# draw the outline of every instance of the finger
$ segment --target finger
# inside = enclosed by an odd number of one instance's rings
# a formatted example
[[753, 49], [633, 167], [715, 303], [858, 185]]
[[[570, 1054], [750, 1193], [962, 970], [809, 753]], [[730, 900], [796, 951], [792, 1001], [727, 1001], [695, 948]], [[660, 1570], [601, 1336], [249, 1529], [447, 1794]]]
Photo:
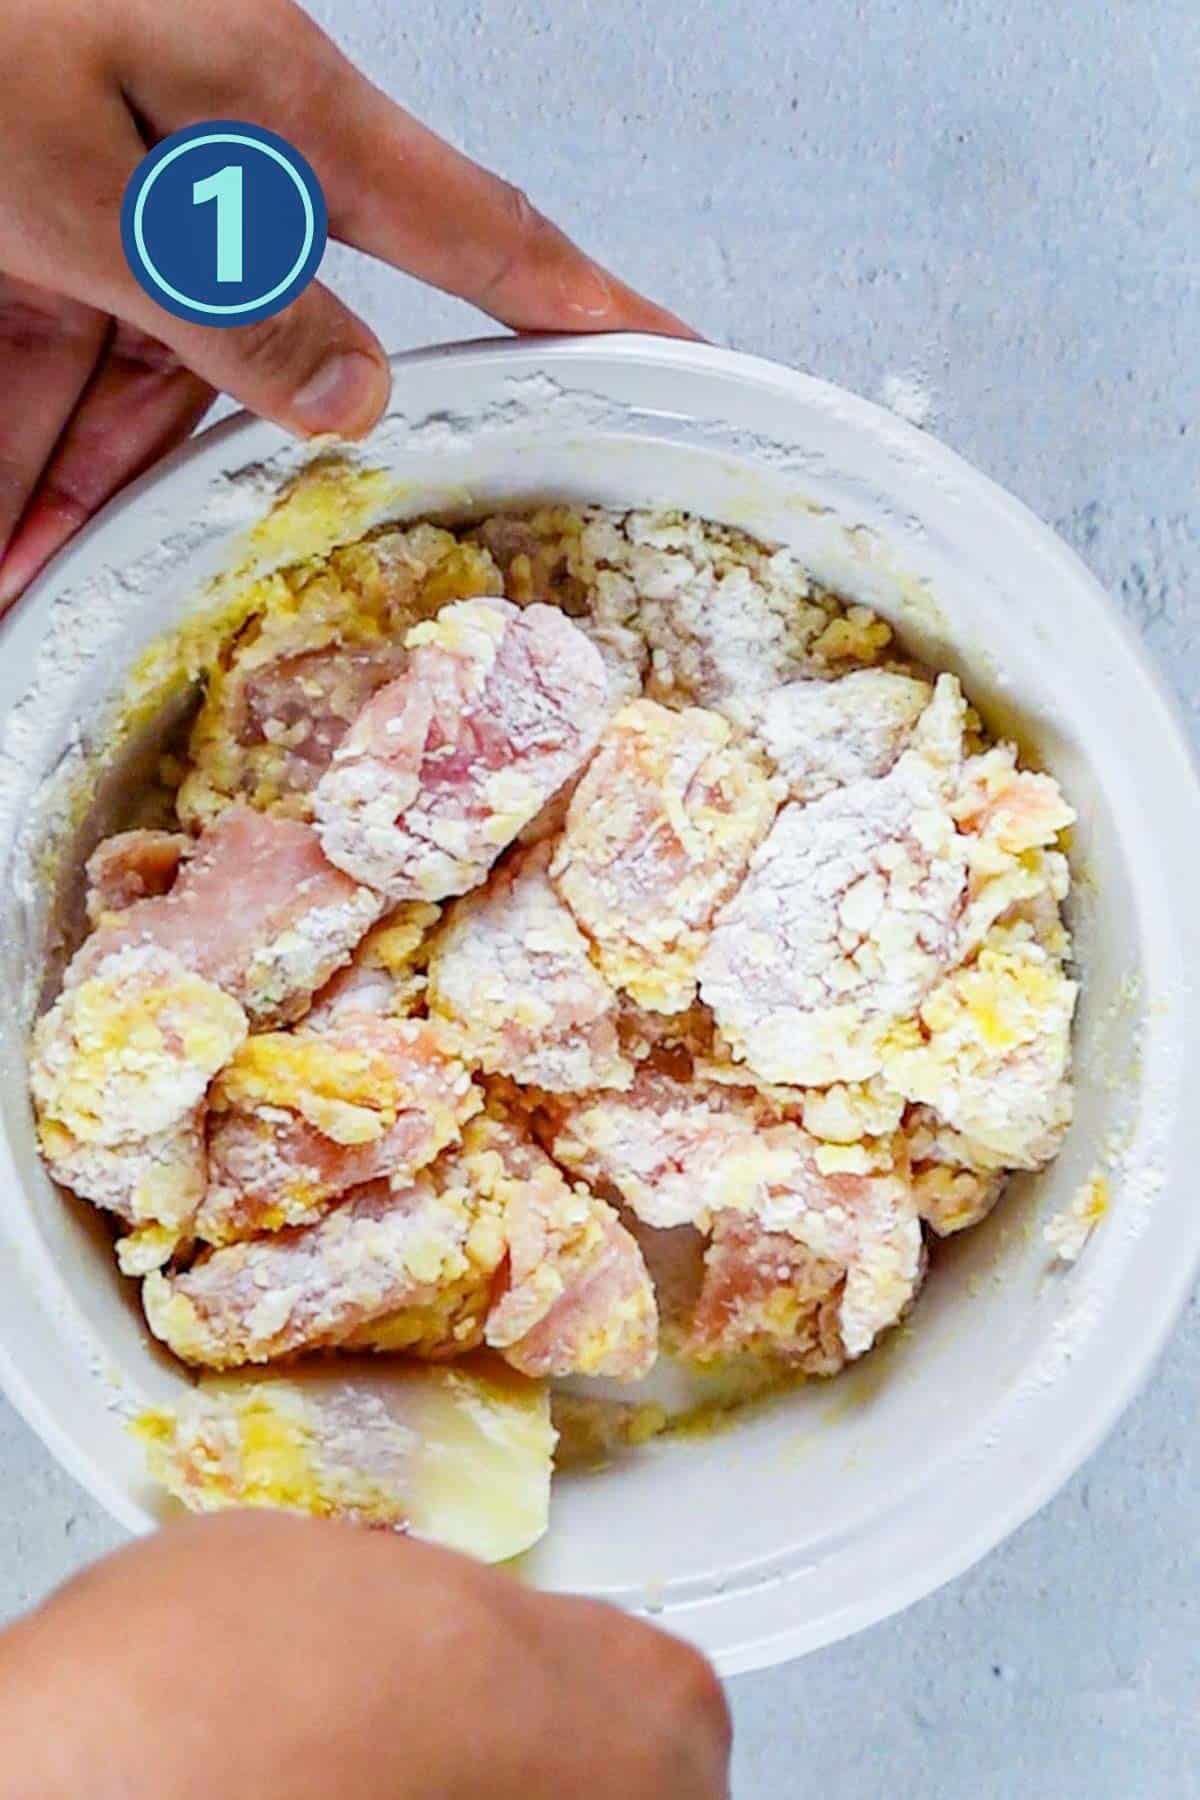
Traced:
[[539, 212], [522, 191], [460, 154], [348, 68], [344, 103], [313, 150], [314, 165], [322, 172], [334, 230], [343, 240], [473, 304], [511, 328], [524, 331], [642, 330], [667, 335], [696, 335], [675, 316], [639, 294], [604, 269]]
[[[621, 1685], [643, 1697], [635, 1717], [609, 1723], [608, 1748], [616, 1755], [626, 1729], [642, 1749], [648, 1794], [696, 1796], [696, 1800], [727, 1800], [733, 1728], [728, 1703], [716, 1671], [704, 1656], [669, 1633], [600, 1602], [573, 1596], [530, 1595], [527, 1602], [552, 1634], [561, 1667], [577, 1662], [580, 1672], [603, 1668]], [[636, 1783], [630, 1791], [642, 1794]]]
[[[144, 143], [123, 96], [104, 92], [93, 98], [87, 119], [60, 130], [54, 155], [72, 173], [69, 189], [38, 200], [38, 213], [24, 197], [5, 250], [11, 260], [24, 257], [19, 273], [44, 284], [49, 282], [168, 345], [181, 362], [214, 387], [225, 390], [258, 413], [303, 436], [334, 432], [347, 437], [362, 436], [383, 412], [390, 390], [390, 370], [384, 351], [368, 328], [324, 287], [314, 282], [295, 302], [274, 317], [235, 329], [215, 329], [180, 320], [160, 309], [135, 281], [122, 252], [119, 225], [121, 195], [144, 153]], [[10, 195], [0, 192], [0, 222], [14, 204]]]
[[585, 331], [627, 329], [695, 337], [688, 326], [611, 275], [540, 214], [523, 193], [452, 148], [373, 86], [297, 6], [277, 4], [254, 10], [252, 55], [233, 27], [219, 47], [198, 20], [189, 24], [191, 53], [130, 64], [125, 80], [133, 101], [160, 132], [206, 114], [253, 118], [272, 125], [305, 153], [321, 179], [335, 236], [471, 303], [515, 329]]
[[109, 498], [192, 432], [213, 399], [212, 387], [186, 368], [163, 345], [128, 327], [119, 325], [47, 465], [5, 555], [0, 558], [0, 612], [18, 596], [45, 564]]
[[[331, 128], [332, 143], [313, 146], [314, 166], [324, 170], [334, 232], [348, 243], [474, 305], [506, 325], [521, 331], [641, 331], [694, 338], [697, 334], [673, 314], [638, 293], [582, 251], [535, 207], [525, 193], [463, 156], [356, 76], [351, 115]], [[355, 181], [353, 170], [365, 166], [371, 171], [367, 181]]]
[[89, 307], [29, 284], [0, 275], [0, 494], [0, 556], [1, 560], [47, 461], [92, 372], [108, 331], [108, 320]]
[[114, 312], [162, 338], [186, 363], [214, 387], [226, 391], [255, 412], [306, 438], [332, 432], [349, 439], [363, 437], [384, 412], [391, 392], [391, 371], [385, 351], [369, 328], [322, 284], [314, 281], [297, 300], [273, 317], [245, 326], [222, 330], [191, 324], [161, 313], [133, 282], [116, 275]]

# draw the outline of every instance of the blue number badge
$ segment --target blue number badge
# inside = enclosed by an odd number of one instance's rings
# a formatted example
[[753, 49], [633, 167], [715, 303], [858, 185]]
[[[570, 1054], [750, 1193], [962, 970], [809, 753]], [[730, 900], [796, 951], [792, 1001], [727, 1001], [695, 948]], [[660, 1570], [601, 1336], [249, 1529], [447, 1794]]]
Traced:
[[218, 327], [243, 325], [272, 316], [296, 298], [315, 276], [327, 242], [327, 215], [323, 194], [311, 166], [295, 148], [270, 130], [236, 121], [214, 121], [174, 133], [147, 155], [130, 180], [122, 206], [122, 242], [132, 273], [149, 296], [177, 318]]

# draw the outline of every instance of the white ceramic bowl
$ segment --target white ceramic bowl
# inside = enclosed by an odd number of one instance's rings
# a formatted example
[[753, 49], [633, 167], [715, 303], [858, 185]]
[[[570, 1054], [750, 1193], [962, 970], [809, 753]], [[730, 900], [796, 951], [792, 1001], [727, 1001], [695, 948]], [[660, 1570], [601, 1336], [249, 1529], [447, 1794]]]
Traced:
[[[1186, 1294], [1200, 1251], [1194, 1172], [1200, 1160], [1200, 1109], [1183, 1104], [1182, 1078], [1200, 1064], [1200, 1012], [1185, 1001], [1200, 936], [1194, 884], [1200, 825], [1197, 780], [1177, 718], [1143, 653], [1081, 562], [1030, 513], [930, 438], [862, 400], [760, 360], [693, 344], [634, 338], [471, 343], [397, 358], [394, 412], [360, 458], [396, 478], [390, 502], [367, 482], [354, 536], [372, 511], [483, 510], [546, 496], [683, 507], [795, 547], [824, 582], [883, 611], [928, 659], [958, 669], [992, 725], [1034, 747], [1077, 805], [1075, 920], [1085, 984], [1078, 1026], [1077, 1122], [1056, 1165], [1019, 1185], [987, 1225], [944, 1248], [909, 1329], [833, 1386], [815, 1384], [716, 1436], [651, 1445], [602, 1473], [559, 1482], [550, 1534], [531, 1562], [534, 1579], [649, 1609], [732, 1672], [784, 1659], [884, 1617], [967, 1567], [1044, 1502], [1099, 1442], [1144, 1377]], [[0, 631], [0, 1011], [3, 1129], [0, 1145], [0, 1372], [12, 1400], [78, 1479], [133, 1531], [151, 1526], [156, 1508], [120, 1415], [147, 1395], [170, 1396], [182, 1379], [154, 1350], [86, 1209], [63, 1203], [39, 1169], [24, 1088], [23, 1033], [51, 918], [46, 867], [79, 830], [78, 788], [106, 708], [146, 643], [185, 616], [281, 479], [303, 459], [273, 427], [242, 418], [212, 429], [114, 503], [57, 561]], [[1052, 1272], [1041, 1229], [1104, 1156], [1113, 1164], [1111, 1212], [1073, 1271]]]

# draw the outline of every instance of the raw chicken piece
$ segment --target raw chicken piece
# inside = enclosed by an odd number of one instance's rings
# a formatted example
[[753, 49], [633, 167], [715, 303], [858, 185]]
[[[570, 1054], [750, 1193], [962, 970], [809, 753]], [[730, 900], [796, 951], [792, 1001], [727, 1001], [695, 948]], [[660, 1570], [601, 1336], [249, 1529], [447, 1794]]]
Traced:
[[902, 1140], [844, 1146], [817, 1142], [758, 1093], [717, 1085], [685, 1084], [651, 1070], [641, 1070], [630, 1092], [544, 1102], [537, 1119], [555, 1159], [606, 1191], [615, 1191], [647, 1223], [660, 1228], [691, 1224], [708, 1231], [719, 1214], [730, 1211], [752, 1217], [766, 1232], [787, 1232], [815, 1256], [835, 1262], [846, 1275], [837, 1318], [848, 1357], [864, 1353], [880, 1330], [895, 1322], [911, 1298], [922, 1272], [921, 1233], [909, 1180]]
[[966, 1164], [970, 1151], [961, 1137], [946, 1126], [928, 1107], [909, 1107], [904, 1128], [908, 1142], [914, 1193], [919, 1216], [942, 1238], [978, 1224], [991, 1211], [1003, 1193], [1008, 1179], [1006, 1170], [972, 1168]]
[[659, 1229], [645, 1224], [630, 1207], [621, 1207], [619, 1216], [637, 1244], [651, 1279], [658, 1310], [660, 1348], [674, 1354], [690, 1334], [692, 1320], [703, 1282], [706, 1238], [692, 1226]]
[[396, 531], [335, 551], [328, 566], [304, 580], [292, 572], [259, 582], [243, 599], [244, 619], [231, 643], [227, 639], [206, 669], [206, 697], [190, 736], [191, 769], [179, 794], [179, 817], [193, 826], [210, 823], [230, 801], [241, 797], [257, 807], [308, 818], [312, 790], [353, 721], [371, 697], [406, 668], [405, 632], [450, 599], [501, 591], [499, 573], [489, 557], [437, 527]]
[[984, 947], [976, 961], [955, 971], [930, 993], [920, 1009], [919, 1020], [897, 1028], [889, 1040], [886, 1068], [888, 1082], [908, 1099], [928, 1105], [962, 1141], [962, 1163], [980, 1171], [1039, 1167], [1055, 1153], [1071, 1117], [1070, 1028], [1078, 990], [1059, 965], [1033, 944], [1015, 950]]
[[704, 1278], [683, 1353], [704, 1362], [748, 1352], [779, 1359], [809, 1374], [830, 1375], [842, 1367], [846, 1359], [838, 1324], [845, 1274], [837, 1262], [820, 1258], [787, 1233], [765, 1232], [754, 1220], [733, 1212], [718, 1215], [704, 1262]]
[[522, 612], [503, 600], [479, 599], [453, 604], [409, 634], [410, 668], [405, 676], [381, 690], [356, 721], [315, 792], [314, 806], [322, 841], [330, 859], [395, 902], [412, 898], [431, 900], [465, 892], [480, 881], [502, 850], [582, 765], [600, 732], [606, 709], [604, 672], [597, 651], [558, 610], [534, 604]]
[[1052, 777], [1016, 768], [1016, 750], [1004, 743], [966, 761], [952, 810], [963, 838], [968, 861], [969, 903], [964, 923], [965, 948], [974, 949], [987, 940], [996, 922], [1028, 922], [1033, 936], [1056, 955], [1070, 949], [1059, 909], [1069, 890], [1070, 876], [1066, 859], [1052, 846], [1076, 817]]
[[414, 1013], [426, 990], [425, 972], [432, 943], [432, 934], [442, 910], [431, 903], [408, 902], [401, 905], [363, 939], [350, 960], [316, 996], [304, 1023], [309, 1030], [324, 1030], [338, 1023], [346, 1014], [367, 1012], [384, 1016], [405, 1017]]
[[207, 1176], [204, 1104], [199, 1105], [187, 1118], [151, 1136], [109, 1146], [96, 1143], [81, 1143], [60, 1127], [44, 1122], [39, 1135], [50, 1172], [57, 1181], [91, 1203], [114, 1214], [133, 1228], [116, 1242], [117, 1261], [123, 1273], [138, 1276], [167, 1262], [182, 1242], [190, 1236], [194, 1214], [204, 1198]]
[[1005, 858], [1033, 849], [1053, 845], [1059, 834], [1074, 822], [1076, 816], [1052, 776], [1016, 767], [1016, 749], [1006, 742], [972, 758], [964, 766], [959, 792], [953, 810], [960, 827]]
[[933, 693], [927, 682], [889, 670], [859, 669], [831, 681], [795, 680], [773, 691], [766, 700], [758, 734], [795, 800], [810, 801], [857, 780], [882, 776], [893, 766]]
[[736, 889], [754, 848], [770, 828], [778, 797], [755, 752], [732, 744], [730, 726], [718, 714], [693, 708], [677, 713], [643, 699], [624, 708], [612, 722], [573, 797], [551, 873], [558, 891], [595, 945], [602, 973], [643, 1005], [668, 1014], [685, 1010], [695, 996], [696, 968], [718, 908]]
[[192, 849], [192, 840], [186, 835], [157, 830], [137, 829], [118, 834], [99, 843], [84, 867], [87, 881], [86, 912], [91, 925], [99, 925], [106, 915], [120, 913], [139, 900], [164, 894], [172, 887], [183, 859]]
[[35, 1027], [30, 1085], [42, 1119], [63, 1127], [81, 1142], [111, 1145], [147, 1138], [182, 1121], [204, 1097], [209, 1081], [245, 1039], [247, 1027], [241, 1008], [213, 984], [188, 970], [176, 957], [156, 946], [120, 949], [104, 959], [93, 975], [69, 988]]
[[402, 1309], [432, 1305], [441, 1290], [471, 1274], [476, 1258], [472, 1229], [480, 1223], [485, 1255], [492, 1256], [496, 1237], [489, 1206], [461, 1184], [447, 1181], [436, 1168], [395, 1189], [382, 1179], [358, 1189], [316, 1223], [204, 1253], [187, 1272], [171, 1276], [152, 1273], [143, 1285], [143, 1302], [150, 1329], [184, 1361], [219, 1370], [286, 1357], [303, 1350], [342, 1345], [367, 1324]]
[[65, 992], [34, 1029], [30, 1079], [43, 1151], [54, 1178], [133, 1225], [161, 1227], [163, 1257], [185, 1231], [203, 1194], [205, 1177], [203, 1118], [208, 1082], [243, 1042], [248, 1028], [242, 1009], [216, 986], [189, 971], [169, 952], [151, 946], [119, 950], [105, 959], [93, 974]]
[[136, 902], [86, 940], [67, 973], [68, 986], [90, 975], [111, 953], [126, 946], [157, 945], [237, 999], [258, 1025], [294, 1020], [306, 1011], [312, 996], [347, 959], [380, 912], [380, 900], [326, 861], [314, 830], [301, 822], [259, 813], [244, 805], [228, 807], [205, 833], [168, 894]]
[[146, 1445], [150, 1475], [186, 1506], [201, 1513], [236, 1506], [266, 1507], [389, 1527], [495, 1562], [521, 1554], [546, 1530], [554, 1439], [546, 1389], [508, 1370], [495, 1359], [480, 1357], [449, 1369], [344, 1361], [307, 1364], [283, 1376], [247, 1375], [205, 1378], [176, 1408], [144, 1412], [133, 1428]]
[[196, 1220], [196, 1234], [209, 1243], [222, 1244], [316, 1219], [338, 1195], [382, 1175], [404, 1183], [458, 1138], [462, 1124], [478, 1110], [482, 1100], [446, 1033], [430, 1021], [348, 1013], [321, 1034], [310, 1030], [251, 1036], [221, 1075], [212, 1093], [208, 1191]]
[[570, 507], [543, 508], [526, 520], [500, 516], [483, 521], [474, 534], [504, 571], [506, 597], [524, 607], [537, 600], [559, 607], [590, 638], [604, 662], [611, 710], [640, 695], [648, 662], [647, 647], [632, 625], [636, 596], [621, 596], [614, 607], [611, 586], [622, 579], [604, 570], [585, 569], [579, 558], [579, 539], [584, 527], [583, 515]]
[[552, 845], [542, 844], [516, 854], [491, 876], [487, 887], [455, 903], [430, 959], [428, 997], [431, 1011], [457, 1026], [464, 1056], [481, 1069], [556, 1092], [627, 1086], [633, 1072], [617, 1046], [617, 999], [590, 961], [587, 941], [547, 878]]
[[717, 710], [746, 726], [752, 723], [763, 694], [776, 684], [811, 668], [813, 641], [827, 628], [836, 604], [815, 589], [796, 557], [786, 550], [772, 551], [737, 532], [681, 515], [631, 513], [622, 518], [590, 511], [571, 562], [595, 594], [592, 604], [596, 618], [616, 621], [642, 638], [650, 650], [649, 694], [670, 706], [699, 705]]
[[501, 1205], [508, 1250], [507, 1284], [488, 1315], [486, 1337], [516, 1367], [528, 1375], [561, 1377], [573, 1373], [637, 1380], [649, 1372], [657, 1356], [657, 1312], [653, 1287], [637, 1244], [611, 1207], [580, 1185], [571, 1187], [551, 1159], [508, 1124], [482, 1119], [473, 1127], [469, 1158], [483, 1189]]
[[662, 1229], [688, 1224], [706, 1228], [712, 1216], [726, 1207], [749, 1208], [757, 1204], [774, 1174], [785, 1181], [791, 1168], [794, 1128], [788, 1127], [782, 1142], [760, 1135], [780, 1122], [744, 1090], [688, 1082], [650, 1067], [642, 1067], [627, 1093], [602, 1092], [570, 1099], [545, 1096], [535, 1119], [553, 1157], [586, 1180], [617, 1194], [647, 1224]]
[[735, 1053], [764, 1081], [812, 1086], [867, 1079], [881, 1068], [880, 1038], [891, 1023], [909, 1017], [958, 953], [967, 889], [966, 853], [949, 810], [962, 766], [964, 705], [957, 679], [943, 675], [910, 741], [889, 775], [853, 783], [807, 805], [787, 804], [752, 860], [745, 883], [719, 916], [701, 965], [701, 992]]

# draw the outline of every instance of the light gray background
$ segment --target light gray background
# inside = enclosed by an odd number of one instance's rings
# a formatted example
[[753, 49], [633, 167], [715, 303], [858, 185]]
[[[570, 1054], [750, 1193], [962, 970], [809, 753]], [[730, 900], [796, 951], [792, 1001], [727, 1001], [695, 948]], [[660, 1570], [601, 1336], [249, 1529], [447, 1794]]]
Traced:
[[[600, 256], [715, 338], [798, 365], [907, 411], [1028, 502], [1072, 541], [1159, 651], [1200, 732], [1198, 439], [1200, 236], [1196, 104], [1200, 11], [1191, 0], [725, 0], [319, 0], [312, 9], [381, 83], [479, 158], [499, 167]], [[936, 1796], [938, 1800], [1061, 1800], [1200, 1795], [1200, 1600], [1196, 1580], [1196, 1398], [1200, 1374], [1200, 1304], [1194, 1302], [1151, 1386], [1106, 1446], [1055, 1503], [974, 1571], [897, 1620], [803, 1662], [733, 1683], [738, 1800]], [[10, 1413], [0, 1410], [0, 1471], [8, 1526], [0, 1536], [0, 1613], [24, 1607], [118, 1535]], [[467, 309], [341, 253], [331, 271], [391, 347], [478, 333]]]

